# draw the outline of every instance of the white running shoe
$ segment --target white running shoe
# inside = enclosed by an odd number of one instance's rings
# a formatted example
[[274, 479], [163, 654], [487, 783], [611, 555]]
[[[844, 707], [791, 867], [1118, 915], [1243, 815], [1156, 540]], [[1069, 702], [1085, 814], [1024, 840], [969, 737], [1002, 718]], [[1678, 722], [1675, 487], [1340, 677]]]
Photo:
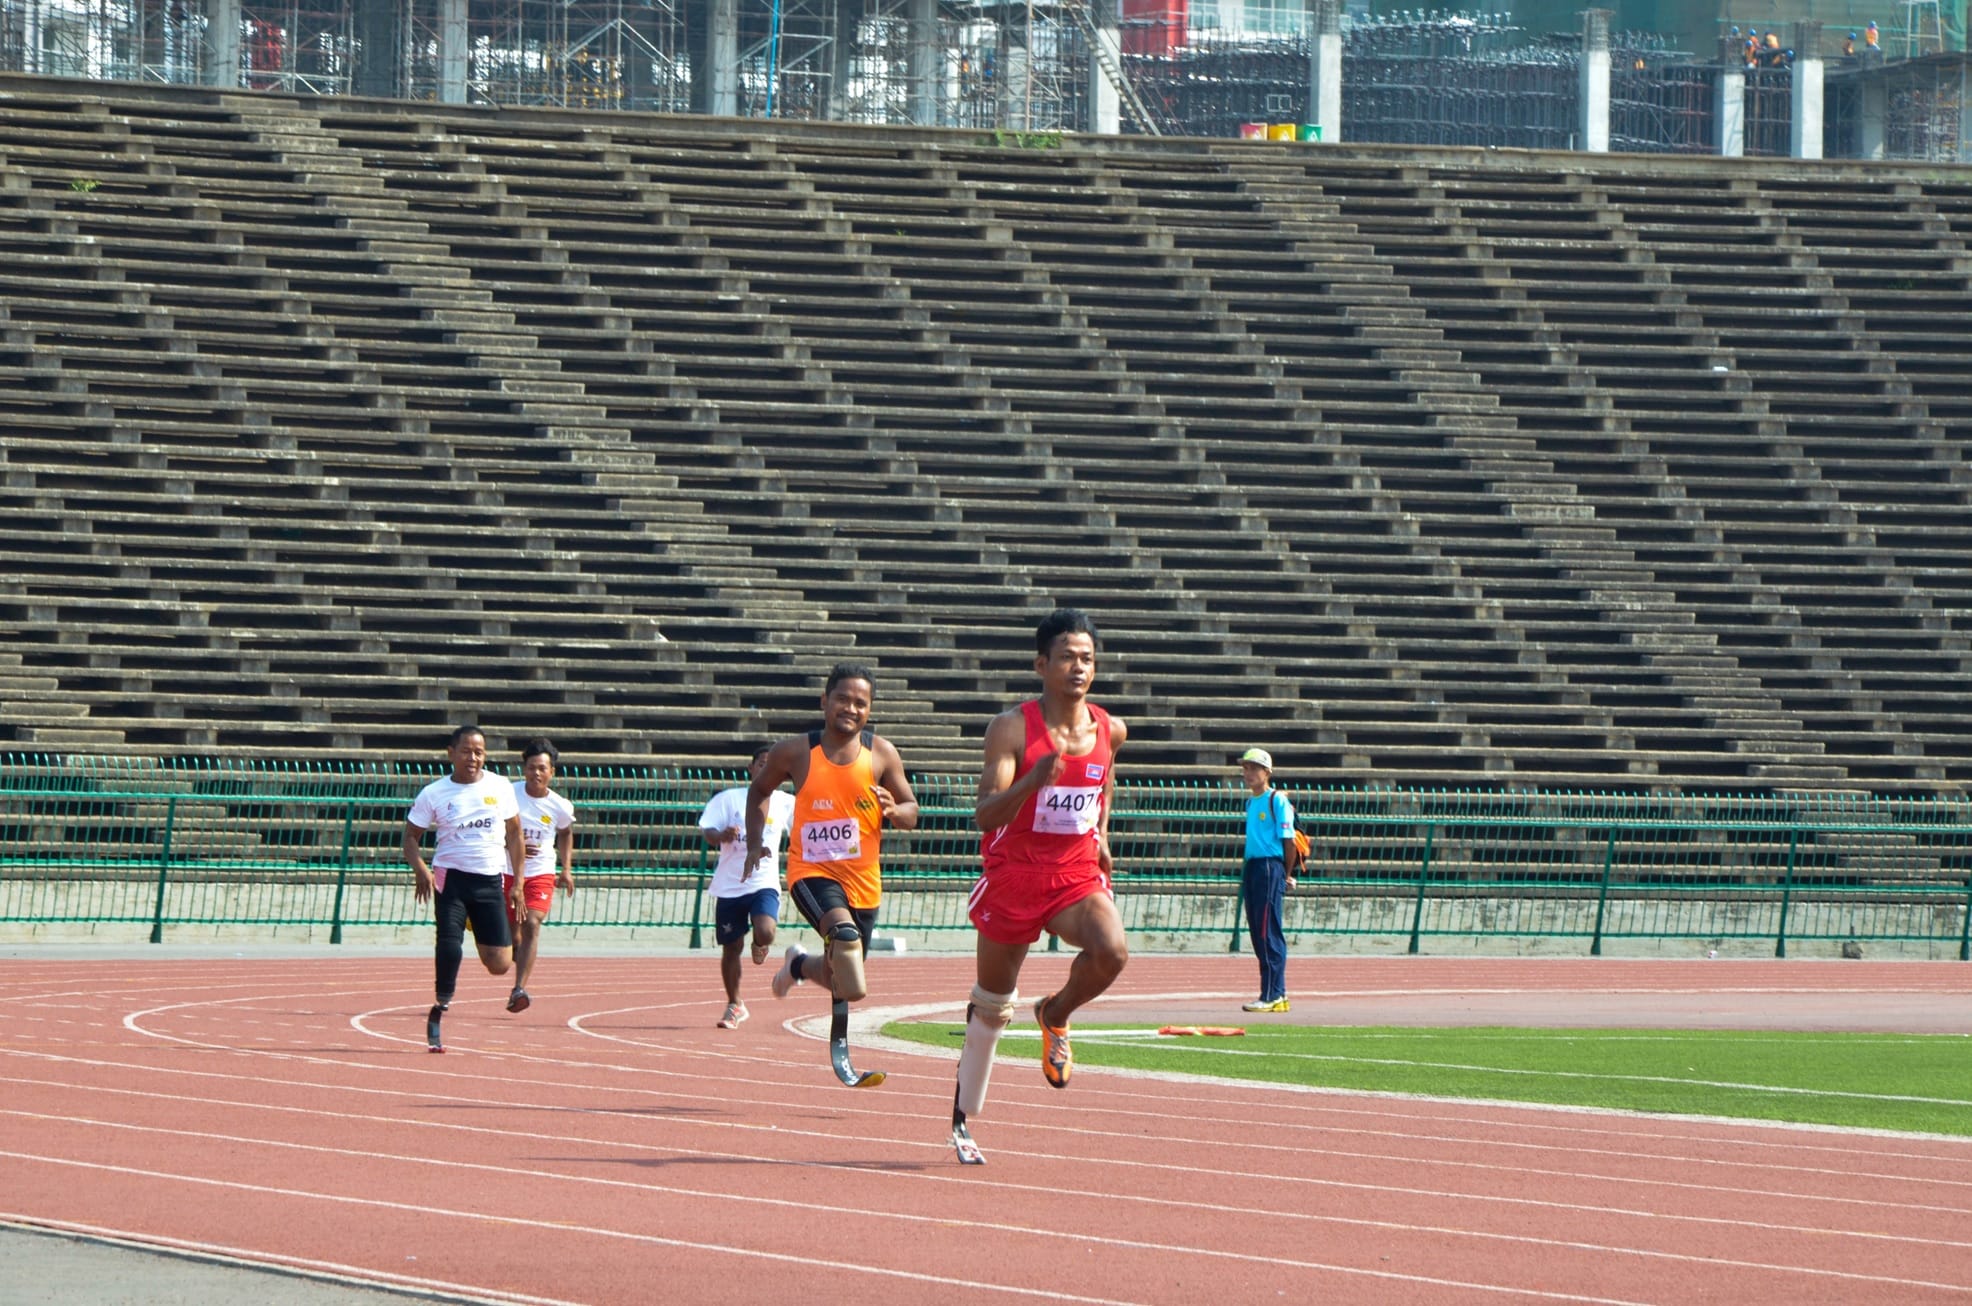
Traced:
[[772, 992], [777, 999], [786, 997], [789, 991], [797, 984], [803, 982], [795, 977], [794, 968], [798, 959], [808, 955], [800, 944], [789, 946], [785, 953], [783, 965], [770, 980]]
[[727, 1006], [722, 1017], [717, 1023], [717, 1028], [729, 1030], [737, 1029], [739, 1025], [749, 1018], [750, 1013], [743, 1002], [732, 1002]]

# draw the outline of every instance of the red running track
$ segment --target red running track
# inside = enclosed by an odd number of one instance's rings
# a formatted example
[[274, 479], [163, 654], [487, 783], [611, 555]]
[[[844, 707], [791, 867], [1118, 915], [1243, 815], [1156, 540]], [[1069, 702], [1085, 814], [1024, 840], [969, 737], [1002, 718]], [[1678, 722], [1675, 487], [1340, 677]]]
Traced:
[[[496, 1301], [611, 1303], [823, 1295], [863, 1303], [1039, 1300], [1081, 1302], [1964, 1302], [1972, 1299], [1972, 1141], [1178, 1082], [1083, 1069], [1065, 1094], [1047, 1089], [1031, 1061], [1003, 1060], [977, 1133], [990, 1164], [961, 1168], [946, 1145], [952, 1062], [863, 1040], [857, 1062], [891, 1072], [881, 1089], [841, 1089], [811, 1035], [826, 1003], [806, 986], [776, 1004], [759, 969], [745, 975], [754, 1018], [735, 1033], [712, 1028], [722, 1006], [714, 959], [544, 958], [532, 1011], [506, 1015], [503, 983], [469, 969], [447, 1025], [448, 1055], [423, 1050], [428, 960], [1, 961], [0, 1219], [93, 1231]], [[1292, 961], [1297, 1020], [1373, 998], [1429, 1024], [1521, 994], [1547, 1012], [1577, 997], [1602, 1021], [1611, 1003], [1737, 1006], [1780, 1025], [1790, 1002], [1825, 1016], [1852, 1003], [1875, 1028], [1887, 1009], [1972, 1033], [1972, 966], [1949, 963], [1737, 963], [1389, 958]], [[1250, 958], [1140, 956], [1091, 1019], [1231, 1019], [1252, 985]], [[961, 1003], [971, 983], [969, 958], [884, 958], [872, 965], [873, 1009]], [[1025, 977], [1030, 996], [1058, 981], [1067, 958], [1036, 954]]]

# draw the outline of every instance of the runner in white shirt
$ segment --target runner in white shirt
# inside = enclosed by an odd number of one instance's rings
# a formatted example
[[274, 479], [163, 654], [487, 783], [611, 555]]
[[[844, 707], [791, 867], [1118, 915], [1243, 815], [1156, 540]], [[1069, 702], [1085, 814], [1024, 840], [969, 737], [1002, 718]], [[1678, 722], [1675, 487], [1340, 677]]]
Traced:
[[[719, 850], [717, 865], [708, 890], [715, 902], [715, 938], [722, 946], [721, 971], [729, 1003], [716, 1027], [733, 1030], [750, 1015], [739, 996], [740, 974], [739, 953], [750, 926], [752, 937], [751, 959], [756, 966], [762, 964], [772, 947], [777, 927], [779, 900], [779, 852], [790, 825], [794, 804], [794, 795], [783, 790], [774, 791], [769, 801], [769, 814], [761, 836], [766, 853], [750, 875], [747, 869], [746, 812], [748, 785], [719, 791], [709, 801], [698, 823], [708, 842]], [[756, 750], [748, 767], [750, 779], [758, 776], [772, 744], [763, 744]]]
[[550, 911], [557, 882], [571, 898], [573, 893], [572, 873], [574, 805], [549, 787], [558, 766], [558, 752], [549, 740], [536, 737], [523, 750], [523, 779], [513, 784], [526, 851], [522, 890], [524, 909], [517, 909], [512, 876], [505, 881], [510, 919], [515, 931], [515, 983], [506, 1006], [509, 1012], [522, 1012], [532, 1003], [526, 987], [537, 957], [540, 932]]
[[[402, 839], [402, 854], [415, 873], [415, 897], [420, 904], [436, 897], [435, 1003], [428, 1012], [426, 1033], [429, 1051], [444, 1052], [440, 1022], [455, 993], [466, 922], [470, 919], [480, 960], [492, 975], [506, 974], [512, 963], [511, 939], [502, 876], [521, 872], [525, 847], [511, 783], [485, 770], [486, 740], [479, 727], [464, 724], [453, 732], [447, 749], [453, 774], [424, 787], [410, 809]], [[435, 829], [436, 846], [429, 866], [421, 852], [423, 836]]]

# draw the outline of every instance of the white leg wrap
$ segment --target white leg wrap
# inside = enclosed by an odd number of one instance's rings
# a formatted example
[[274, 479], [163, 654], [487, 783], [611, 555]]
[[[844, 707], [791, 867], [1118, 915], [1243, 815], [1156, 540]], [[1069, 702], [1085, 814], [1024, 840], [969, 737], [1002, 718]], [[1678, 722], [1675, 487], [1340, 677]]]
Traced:
[[957, 1076], [957, 1106], [968, 1118], [983, 1111], [998, 1041], [1016, 1011], [1018, 992], [1003, 995], [991, 993], [976, 985], [970, 996], [970, 1008]]
[[863, 950], [860, 938], [832, 939], [829, 944], [828, 957], [831, 970], [831, 985], [833, 997], [846, 1002], [855, 1002], [865, 997], [867, 992]]

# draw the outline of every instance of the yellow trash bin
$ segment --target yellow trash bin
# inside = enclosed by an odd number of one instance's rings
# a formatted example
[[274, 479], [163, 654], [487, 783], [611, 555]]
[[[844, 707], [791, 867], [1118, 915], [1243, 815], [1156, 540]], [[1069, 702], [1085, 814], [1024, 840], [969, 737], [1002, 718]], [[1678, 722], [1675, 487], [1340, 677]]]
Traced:
[[1270, 124], [1268, 128], [1268, 139], [1275, 141], [1291, 141], [1295, 139], [1296, 125], [1291, 123], [1280, 123], [1278, 124]]

